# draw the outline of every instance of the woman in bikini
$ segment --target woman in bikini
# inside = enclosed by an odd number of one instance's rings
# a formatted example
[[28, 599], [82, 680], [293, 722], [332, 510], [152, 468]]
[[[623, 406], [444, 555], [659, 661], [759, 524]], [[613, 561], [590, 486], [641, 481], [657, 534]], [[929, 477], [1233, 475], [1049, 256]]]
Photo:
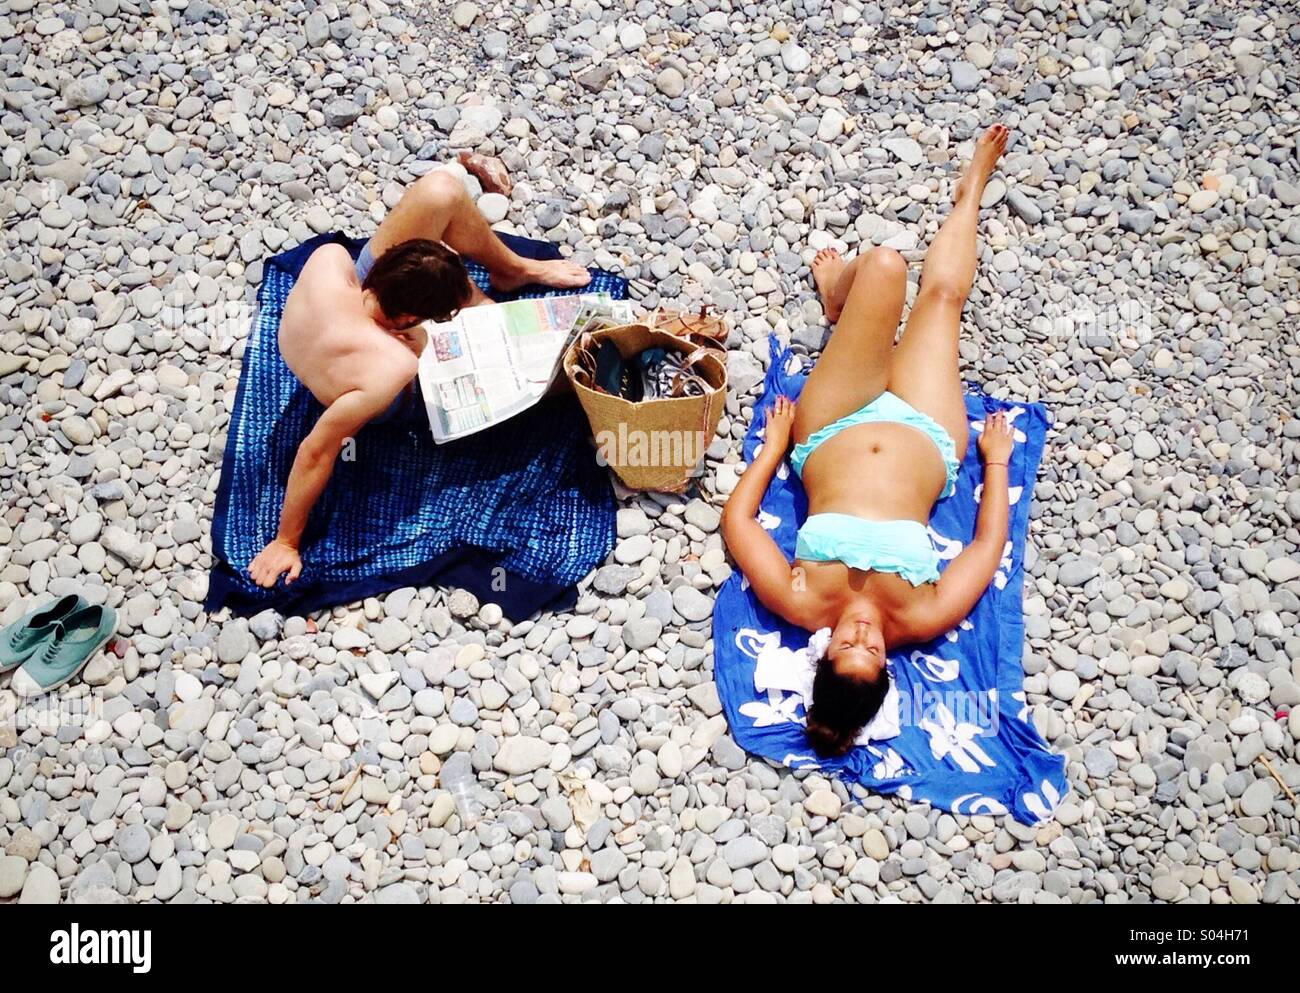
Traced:
[[[1011, 429], [1001, 413], [988, 416], [978, 446], [984, 462], [984, 486], [974, 538], [940, 575], [927, 527], [933, 503], [952, 492], [969, 433], [958, 362], [959, 318], [975, 275], [978, 202], [1007, 140], [1008, 130], [999, 124], [982, 135], [955, 193], [955, 203], [926, 254], [918, 293], [899, 344], [894, 342], [906, 295], [906, 263], [895, 250], [875, 247], [846, 263], [832, 248], [818, 252], [812, 264], [814, 278], [833, 332], [804, 387], [798, 405], [781, 397], [767, 416], [764, 445], [727, 502], [721, 525], [727, 545], [761, 603], [781, 618], [815, 633], [829, 628], [829, 641], [817, 667], [806, 725], [811, 744], [823, 756], [843, 755], [879, 708], [888, 690], [887, 652], [896, 646], [933, 640], [965, 618], [993, 578], [1005, 544], [1008, 516], [1007, 464], [1012, 447]], [[809, 516], [798, 533], [793, 566], [755, 518], [763, 495], [793, 438], [790, 463], [806, 489]]]

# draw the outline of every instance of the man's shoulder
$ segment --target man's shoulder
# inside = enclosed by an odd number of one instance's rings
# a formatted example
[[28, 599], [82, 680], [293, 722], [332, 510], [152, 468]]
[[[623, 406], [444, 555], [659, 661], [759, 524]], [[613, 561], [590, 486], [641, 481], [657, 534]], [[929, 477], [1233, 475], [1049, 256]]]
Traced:
[[319, 274], [325, 271], [342, 269], [355, 273], [355, 264], [347, 249], [341, 244], [335, 242], [323, 245], [312, 252], [303, 267], [300, 277]]
[[339, 302], [349, 294], [357, 292], [359, 285], [355, 276], [355, 270], [351, 257], [343, 246], [338, 244], [328, 244], [316, 249], [305, 262], [290, 293], [290, 301], [296, 305], [289, 309], [302, 313], [301, 309], [306, 303], [308, 311], [315, 313], [337, 311]]

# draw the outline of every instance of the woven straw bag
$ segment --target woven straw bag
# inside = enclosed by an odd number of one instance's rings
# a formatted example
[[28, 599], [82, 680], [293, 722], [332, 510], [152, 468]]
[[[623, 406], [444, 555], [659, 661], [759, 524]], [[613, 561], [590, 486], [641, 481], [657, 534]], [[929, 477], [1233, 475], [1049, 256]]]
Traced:
[[[706, 347], [672, 333], [639, 323], [608, 328], [581, 335], [570, 345], [564, 360], [565, 373], [588, 418], [601, 462], [609, 466], [630, 489], [679, 493], [687, 487], [713, 437], [725, 403], [727, 379], [724, 353], [713, 347]], [[623, 359], [630, 360], [647, 348], [662, 347], [685, 353], [693, 368], [708, 385], [704, 395], [645, 400], [635, 403], [593, 388], [585, 361], [605, 339], [613, 341]]]

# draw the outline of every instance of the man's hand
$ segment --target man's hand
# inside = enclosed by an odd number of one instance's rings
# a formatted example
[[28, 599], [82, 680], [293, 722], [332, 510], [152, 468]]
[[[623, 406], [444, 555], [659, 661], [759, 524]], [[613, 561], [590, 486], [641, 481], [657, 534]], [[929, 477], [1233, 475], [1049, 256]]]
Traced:
[[978, 441], [979, 452], [985, 464], [992, 463], [1007, 465], [1014, 446], [1013, 430], [1003, 411], [987, 414], [983, 430]]
[[260, 586], [267, 588], [273, 587], [281, 574], [287, 574], [285, 579], [286, 585], [291, 584], [299, 575], [302, 569], [302, 563], [297, 548], [278, 538], [267, 545], [251, 562], [248, 571], [255, 582]]
[[428, 343], [428, 335], [423, 323], [419, 323], [410, 328], [399, 331], [390, 332], [401, 342], [418, 358], [426, 347]]
[[772, 452], [778, 457], [783, 456], [788, 446], [796, 408], [795, 402], [783, 396], [779, 396], [771, 409], [767, 412], [763, 445], [763, 452]]

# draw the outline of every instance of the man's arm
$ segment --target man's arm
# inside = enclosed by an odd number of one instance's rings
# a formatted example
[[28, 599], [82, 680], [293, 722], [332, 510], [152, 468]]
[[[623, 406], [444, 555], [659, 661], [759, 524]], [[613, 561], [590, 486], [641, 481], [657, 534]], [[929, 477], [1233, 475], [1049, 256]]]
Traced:
[[249, 572], [255, 582], [262, 587], [273, 587], [280, 575], [286, 574], [286, 583], [292, 583], [301, 571], [299, 544], [311, 510], [327, 483], [342, 445], [369, 421], [383, 411], [393, 397], [386, 397], [383, 390], [364, 391], [354, 390], [340, 397], [326, 409], [312, 430], [300, 445], [289, 475], [277, 536], [250, 563]]

